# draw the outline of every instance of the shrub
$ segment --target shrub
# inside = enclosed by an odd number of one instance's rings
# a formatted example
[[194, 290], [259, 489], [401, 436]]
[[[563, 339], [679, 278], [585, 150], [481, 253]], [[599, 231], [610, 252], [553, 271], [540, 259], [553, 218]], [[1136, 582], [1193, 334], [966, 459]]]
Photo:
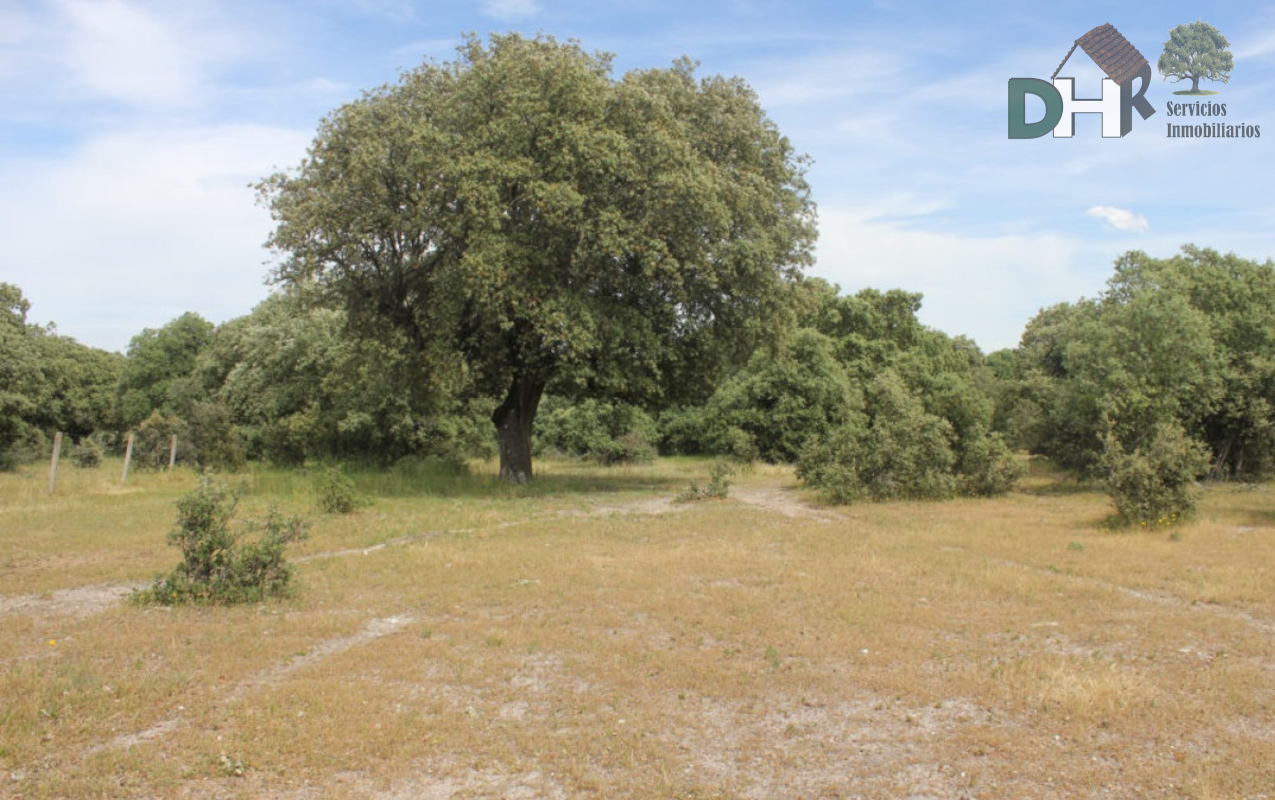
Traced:
[[739, 371], [719, 385], [704, 410], [705, 433], [713, 451], [744, 461], [762, 460], [772, 463], [792, 463], [811, 439], [824, 434], [842, 422], [861, 402], [843, 365], [837, 359], [835, 341], [812, 329], [799, 329], [776, 350], [762, 349], [754, 353], [745, 369]]
[[356, 493], [353, 481], [335, 468], [330, 468], [323, 473], [316, 485], [317, 504], [324, 513], [337, 513], [344, 514], [353, 512], [358, 506], [363, 504], [362, 498]]
[[943, 499], [951, 496], [957, 491], [956, 458], [951, 447], [953, 428], [947, 420], [929, 413], [894, 372], [887, 370], [875, 379], [869, 388], [870, 423], [863, 415], [856, 415], [826, 435], [814, 439], [803, 451], [798, 462], [798, 477], [819, 491], [828, 502], [839, 504], [853, 502], [865, 495], [876, 501], [900, 499]]
[[1107, 436], [1102, 462], [1106, 490], [1115, 506], [1120, 521], [1126, 525], [1167, 526], [1188, 517], [1194, 512], [1196, 499], [1193, 489], [1195, 480], [1208, 469], [1210, 461], [1207, 449], [1202, 443], [1189, 437], [1178, 424], [1156, 424], [1150, 439], [1128, 452], [1114, 436]]
[[100, 443], [93, 437], [85, 437], [74, 447], [70, 455], [72, 462], [76, 467], [88, 469], [98, 468], [101, 464], [103, 456], [103, 449]]
[[6, 431], [0, 431], [0, 471], [11, 471], [21, 464], [47, 459], [51, 452], [51, 443], [41, 430], [19, 420]]
[[589, 399], [574, 403], [550, 396], [542, 403], [536, 418], [535, 443], [538, 452], [557, 452], [568, 456], [589, 459], [604, 465], [651, 461], [655, 455], [655, 443], [658, 437], [655, 423], [641, 408], [618, 402], [605, 402]]
[[176, 463], [181, 464], [194, 462], [194, 449], [189, 434], [189, 428], [185, 422], [173, 415], [163, 415], [158, 411], [154, 411], [140, 424], [135, 432], [131, 464], [131, 468], [142, 471], [154, 471], [166, 469], [169, 463], [171, 448], [171, 437], [175, 435], [177, 439]]
[[687, 488], [675, 496], [674, 502], [690, 502], [711, 499], [723, 499], [728, 496], [730, 483], [728, 479], [734, 472], [734, 467], [728, 462], [722, 459], [716, 459], [710, 468], [710, 480], [705, 487], [693, 482]]
[[808, 443], [798, 460], [796, 474], [799, 479], [816, 490], [826, 502], [836, 505], [850, 504], [862, 499], [866, 491], [859, 469], [859, 463], [864, 454], [861, 441], [864, 435], [860, 426], [852, 423], [847, 423]]
[[658, 416], [659, 452], [665, 455], [694, 455], [711, 451], [707, 427], [708, 423], [704, 407], [692, 406], [690, 407], [676, 407], [663, 410]]
[[592, 453], [591, 457], [601, 465], [606, 466], [629, 463], [649, 463], [655, 460], [656, 454], [656, 448], [652, 441], [641, 433], [632, 431], [622, 435], [603, 444]]
[[189, 414], [188, 427], [194, 458], [200, 469], [214, 468], [223, 471], [233, 471], [242, 467], [246, 460], [246, 449], [231, 420], [229, 407], [219, 401], [200, 401], [192, 404]]
[[284, 561], [283, 550], [288, 543], [301, 540], [306, 535], [304, 522], [300, 518], [283, 516], [273, 507], [262, 525], [263, 533], [254, 541], [245, 541], [232, 530], [231, 524], [238, 498], [236, 492], [203, 478], [199, 487], [178, 500], [177, 528], [168, 534], [167, 543], [182, 549], [182, 561], [170, 574], [157, 578], [152, 587], [135, 593], [134, 600], [139, 603], [169, 605], [188, 603], [221, 605], [255, 602], [287, 594], [293, 569]]
[[1014, 456], [1001, 434], [977, 430], [966, 436], [962, 443], [959, 465], [958, 487], [961, 494], [986, 497], [1003, 494], [1009, 491], [1017, 481], [1026, 474], [1026, 466]]

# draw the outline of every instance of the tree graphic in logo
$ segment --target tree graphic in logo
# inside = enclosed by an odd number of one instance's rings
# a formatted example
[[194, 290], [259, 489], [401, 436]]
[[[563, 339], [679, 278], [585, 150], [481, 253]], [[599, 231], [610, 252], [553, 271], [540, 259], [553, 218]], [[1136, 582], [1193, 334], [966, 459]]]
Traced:
[[1193, 23], [1179, 25], [1169, 32], [1170, 38], [1164, 44], [1164, 50], [1157, 63], [1158, 72], [1167, 80], [1172, 77], [1177, 82], [1190, 78], [1193, 87], [1188, 91], [1179, 91], [1174, 94], [1216, 94], [1218, 92], [1198, 89], [1201, 78], [1222, 83], [1229, 82], [1230, 73], [1233, 68], [1233, 57], [1228, 48], [1230, 43], [1221, 32], [1206, 22], [1198, 20]]

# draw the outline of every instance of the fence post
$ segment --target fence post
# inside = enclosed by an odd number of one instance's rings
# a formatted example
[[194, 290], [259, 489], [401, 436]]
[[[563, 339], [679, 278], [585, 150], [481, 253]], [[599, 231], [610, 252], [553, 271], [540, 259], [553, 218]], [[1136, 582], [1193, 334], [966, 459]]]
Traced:
[[121, 484], [126, 483], [128, 475], [134, 443], [134, 432], [129, 432], [127, 441]]
[[170, 453], [168, 465], [168, 471], [170, 472], [174, 468], [177, 449], [177, 434], [172, 434], [170, 442]]
[[54, 493], [60, 452], [63, 440], [63, 432], [57, 432], [54, 439], [48, 490], [50, 494]]

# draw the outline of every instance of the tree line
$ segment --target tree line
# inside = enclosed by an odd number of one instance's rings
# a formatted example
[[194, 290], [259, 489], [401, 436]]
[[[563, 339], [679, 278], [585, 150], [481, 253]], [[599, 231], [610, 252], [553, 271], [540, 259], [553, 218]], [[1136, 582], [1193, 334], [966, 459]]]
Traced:
[[[1085, 476], [1099, 476], [1121, 457], [1175, 445], [1186, 450], [1197, 477], [1258, 481], [1275, 467], [1275, 267], [1189, 245], [1173, 258], [1155, 259], [1137, 251], [1121, 255], [1101, 295], [1044, 309], [1027, 324], [1019, 347], [984, 355], [973, 342], [925, 327], [916, 319], [922, 296], [899, 290], [864, 290], [848, 296], [819, 278], [799, 278], [785, 290], [793, 325], [700, 391], [644, 404], [601, 394], [584, 398], [553, 385], [536, 420], [536, 450], [615, 463], [664, 454], [713, 454], [797, 465], [808, 482], [848, 497], [935, 497], [1003, 491], [1015, 475], [1013, 451], [1041, 454]], [[230, 469], [250, 458], [291, 466], [313, 459], [355, 459], [387, 464], [409, 456], [451, 460], [495, 455], [496, 441], [489, 414], [498, 400], [463, 372], [430, 376], [405, 342], [365, 335], [322, 295], [294, 287], [277, 292], [247, 315], [216, 326], [191, 312], [133, 337], [125, 356], [91, 348], [26, 319], [30, 307], [18, 287], [0, 284], [0, 440], [7, 460], [45, 455], [50, 433], [62, 430], [74, 440], [112, 439], [129, 430], [181, 433], [183, 461]]]

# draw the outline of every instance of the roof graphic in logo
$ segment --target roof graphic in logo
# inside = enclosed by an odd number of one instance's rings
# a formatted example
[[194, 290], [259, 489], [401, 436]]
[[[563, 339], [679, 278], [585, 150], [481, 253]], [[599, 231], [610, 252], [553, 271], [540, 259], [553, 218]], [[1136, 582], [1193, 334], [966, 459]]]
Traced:
[[1078, 45], [1117, 85], [1122, 86], [1138, 74], [1145, 65], [1149, 68], [1149, 63], [1135, 47], [1112, 25], [1108, 23], [1094, 28], [1076, 40], [1072, 47], [1051, 77], [1051, 82], [1056, 78]]

